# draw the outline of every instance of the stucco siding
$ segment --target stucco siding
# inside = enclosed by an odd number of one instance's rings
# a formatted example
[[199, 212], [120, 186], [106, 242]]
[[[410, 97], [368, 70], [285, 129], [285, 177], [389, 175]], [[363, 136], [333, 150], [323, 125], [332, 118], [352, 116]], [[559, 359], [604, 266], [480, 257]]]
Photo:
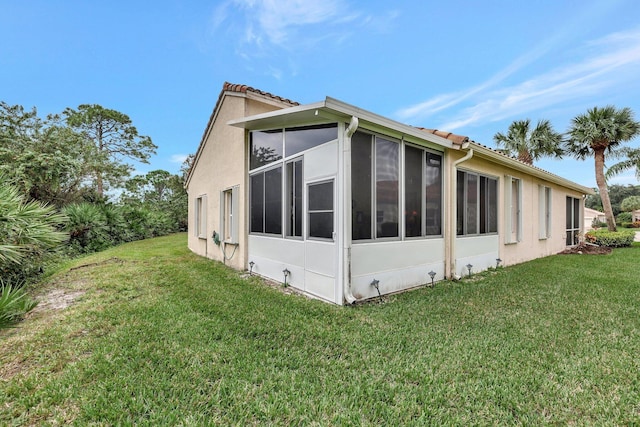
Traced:
[[[538, 178], [523, 172], [500, 165], [475, 155], [469, 160], [458, 165], [458, 169], [498, 177], [498, 253], [503, 265], [511, 265], [558, 253], [566, 248], [566, 222], [565, 209], [567, 196], [583, 199], [581, 193]], [[506, 192], [511, 188], [506, 188], [508, 176], [521, 181], [521, 234], [519, 240], [510, 243], [508, 236], [512, 231], [507, 229], [507, 215], [511, 215], [505, 203]], [[549, 235], [545, 238], [540, 238], [540, 200], [539, 191], [540, 186], [551, 188], [551, 223]], [[462, 157], [464, 153], [450, 152], [454, 161]], [[455, 205], [451, 204], [449, 209], [455, 209]], [[473, 239], [477, 237], [466, 237], [466, 239]], [[463, 260], [457, 260], [458, 265]], [[457, 274], [461, 268], [456, 268]]]
[[[246, 140], [244, 129], [228, 126], [228, 121], [254, 114], [258, 114], [283, 108], [270, 101], [249, 97], [245, 94], [229, 94], [224, 96], [206, 133], [197, 158], [187, 190], [189, 195], [189, 229], [188, 248], [198, 254], [215, 260], [222, 261], [236, 269], [246, 269], [247, 242], [246, 223], [247, 214], [246, 193], [246, 168], [248, 144]], [[213, 232], [222, 233], [220, 216], [221, 192], [230, 189], [235, 186], [239, 187], [236, 194], [241, 202], [237, 204], [238, 211], [234, 216], [238, 222], [238, 245], [222, 242], [217, 246], [212, 238]], [[206, 239], [196, 235], [195, 213], [196, 199], [202, 195], [206, 196]]]

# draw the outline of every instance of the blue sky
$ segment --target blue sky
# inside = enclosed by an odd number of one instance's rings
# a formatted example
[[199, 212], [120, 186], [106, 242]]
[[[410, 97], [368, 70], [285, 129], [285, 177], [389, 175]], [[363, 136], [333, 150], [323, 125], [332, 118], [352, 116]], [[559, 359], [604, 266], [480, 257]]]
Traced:
[[[317, 102], [329, 96], [408, 124], [452, 131], [494, 148], [493, 135], [517, 119], [549, 119], [558, 131], [565, 132], [572, 118], [595, 106], [631, 107], [640, 120], [640, 5], [637, 0], [567, 1], [405, 1], [301, 0], [153, 1], [26, 1], [0, 0], [0, 100], [29, 107], [36, 106], [41, 116], [92, 102], [129, 114], [141, 134], [150, 135], [159, 148], [150, 165], [136, 165], [139, 173], [161, 168], [176, 173], [184, 156], [195, 152], [224, 81], [245, 84], [303, 103]], [[541, 160], [535, 165], [589, 187], [595, 186], [593, 162]], [[638, 185], [632, 170], [609, 182]], [[628, 145], [640, 146], [639, 138]]]

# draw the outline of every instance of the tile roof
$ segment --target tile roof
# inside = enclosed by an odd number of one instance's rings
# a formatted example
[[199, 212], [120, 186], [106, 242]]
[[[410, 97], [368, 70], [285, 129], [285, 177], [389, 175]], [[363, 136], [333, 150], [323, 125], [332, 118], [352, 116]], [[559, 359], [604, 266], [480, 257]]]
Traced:
[[466, 142], [470, 141], [469, 137], [461, 135], [454, 134], [450, 132], [443, 131], [435, 129], [431, 129], [420, 127], [416, 128], [423, 131], [449, 140], [453, 142], [453, 143], [457, 145], [461, 145]]
[[299, 103], [261, 90], [248, 86], [249, 85], [233, 84], [228, 82], [224, 82], [220, 98], [222, 97], [223, 93], [227, 91], [231, 92], [244, 93], [251, 92], [265, 96], [286, 103], [290, 104], [293, 106], [301, 105]]
[[225, 93], [230, 92], [241, 93], [245, 94], [249, 92], [260, 95], [291, 106], [301, 105], [299, 103], [261, 90], [256, 89], [248, 85], [234, 84], [228, 82], [224, 82], [215, 105], [213, 109], [206, 127], [203, 134], [199, 145], [196, 151], [193, 162], [189, 170], [185, 183], [189, 182], [191, 176], [191, 172], [198, 161], [201, 150], [205, 142], [208, 133], [211, 127], [225, 95]]

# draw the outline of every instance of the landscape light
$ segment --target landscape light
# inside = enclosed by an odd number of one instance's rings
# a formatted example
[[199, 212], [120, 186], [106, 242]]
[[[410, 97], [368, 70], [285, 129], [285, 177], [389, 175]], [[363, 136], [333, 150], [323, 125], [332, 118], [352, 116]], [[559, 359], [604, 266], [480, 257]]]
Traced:
[[434, 285], [434, 277], [436, 276], [436, 272], [432, 270], [427, 274], [430, 276], [431, 280], [431, 287], [435, 286]]

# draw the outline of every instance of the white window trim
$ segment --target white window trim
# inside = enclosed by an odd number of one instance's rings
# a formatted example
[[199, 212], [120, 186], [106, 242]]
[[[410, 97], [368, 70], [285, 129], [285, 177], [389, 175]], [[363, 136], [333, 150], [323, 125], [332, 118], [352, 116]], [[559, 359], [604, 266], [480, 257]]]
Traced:
[[[305, 229], [305, 233], [307, 240], [327, 242], [334, 242], [336, 239], [336, 227], [337, 223], [336, 208], [336, 181], [333, 177], [329, 179], [324, 179], [306, 182], [305, 185], [305, 214], [306, 220], [304, 225]], [[309, 196], [308, 198], [309, 187], [316, 185], [324, 184], [327, 183], [332, 183], [333, 199], [333, 206], [332, 210], [310, 210], [309, 205]], [[331, 212], [333, 215], [333, 230], [331, 238], [316, 237], [310, 235], [310, 221], [309, 217], [311, 213], [321, 213], [324, 212]]]
[[207, 239], [207, 194], [199, 195], [195, 200], [195, 211], [194, 222], [195, 234], [197, 238], [203, 239]]
[[[239, 244], [239, 186], [235, 186], [226, 189], [220, 192], [220, 230], [221, 236], [224, 242], [230, 244]], [[230, 198], [230, 207], [228, 201]]]
[[552, 191], [550, 187], [539, 185], [539, 238], [541, 241], [551, 237], [552, 205]]
[[[515, 244], [522, 241], [523, 226], [522, 209], [522, 180], [506, 174], [504, 188], [505, 200], [505, 244]], [[517, 189], [516, 200], [513, 200], [513, 188], [514, 180], [517, 185]], [[515, 218], [516, 222], [515, 227], [515, 237], [513, 232], [514, 226], [513, 222], [514, 212], [515, 208]]]
[[[283, 209], [284, 221], [284, 236], [286, 239], [303, 240], [305, 231], [306, 221], [304, 209], [306, 200], [304, 176], [304, 156], [297, 156], [299, 157], [294, 157], [284, 162], [283, 177], [284, 188], [283, 193], [283, 201], [284, 205]], [[290, 183], [287, 169], [290, 164], [295, 169], [295, 163], [301, 161], [300, 169], [299, 173], [302, 180], [301, 190], [302, 194], [298, 195], [301, 199], [302, 206], [300, 214], [302, 216], [301, 221], [301, 226], [300, 235], [294, 235], [290, 229], [290, 223], [289, 218], [296, 206], [291, 206], [290, 194], [289, 190], [290, 186], [295, 186], [295, 176]]]

